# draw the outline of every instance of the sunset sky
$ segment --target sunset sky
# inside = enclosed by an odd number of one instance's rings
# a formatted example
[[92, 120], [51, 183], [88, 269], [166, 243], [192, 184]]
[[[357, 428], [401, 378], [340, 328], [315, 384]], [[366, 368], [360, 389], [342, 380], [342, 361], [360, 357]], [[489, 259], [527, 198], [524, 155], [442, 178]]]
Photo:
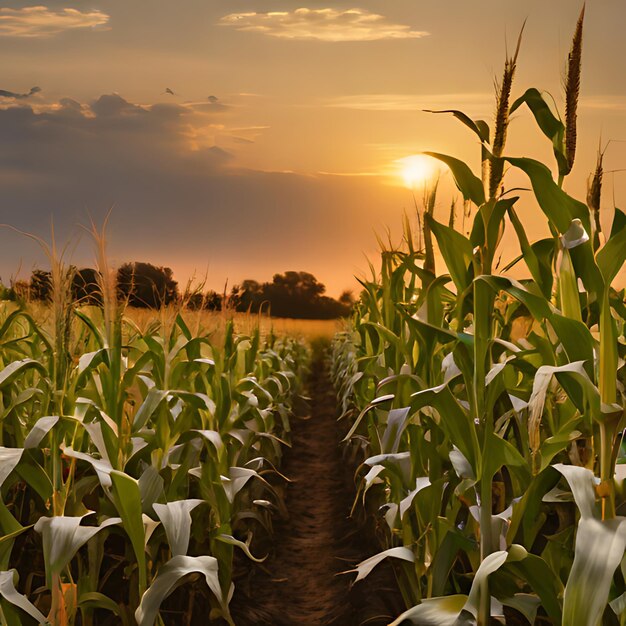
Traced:
[[[53, 0], [39, 6], [17, 0], [2, 0], [0, 7], [0, 221], [48, 238], [52, 217], [59, 241], [71, 241], [71, 260], [78, 265], [92, 264], [93, 253], [79, 225], [102, 221], [111, 206], [110, 255], [115, 262], [139, 260], [172, 267], [179, 282], [208, 271], [208, 286], [218, 289], [247, 277], [263, 280], [289, 269], [311, 271], [335, 295], [357, 285], [352, 277], [367, 268], [365, 256], [376, 252], [375, 231], [398, 238], [403, 210], [412, 212], [413, 198], [399, 173], [399, 160], [427, 149], [465, 158], [479, 172], [479, 150], [473, 135], [452, 118], [424, 113], [422, 109], [455, 108], [491, 122], [495, 79], [499, 78], [507, 47], [511, 53], [523, 22], [527, 20], [513, 93], [515, 98], [531, 85], [551, 93], [561, 111], [565, 60], [582, 2], [571, 0], [364, 0], [354, 2], [201, 0]], [[606, 152], [606, 170], [626, 169], [626, 3], [622, 0], [589, 0], [585, 24], [579, 152], [567, 190], [584, 200], [585, 180], [594, 165], [598, 143], [613, 140]], [[6, 284], [12, 276], [27, 277], [34, 266], [46, 267], [36, 245], [7, 228], [0, 231], [0, 276]], [[552, 165], [550, 145], [536, 128], [527, 109], [517, 112], [509, 131], [507, 154], [539, 158]], [[626, 209], [626, 172], [606, 175], [604, 203], [607, 218], [614, 202]], [[532, 216], [535, 237], [544, 233], [545, 223], [530, 201], [523, 197], [519, 207]], [[444, 173], [438, 209], [445, 220], [453, 189]], [[511, 238], [503, 250], [509, 258], [515, 253]], [[528, 184], [510, 176], [506, 184]]]

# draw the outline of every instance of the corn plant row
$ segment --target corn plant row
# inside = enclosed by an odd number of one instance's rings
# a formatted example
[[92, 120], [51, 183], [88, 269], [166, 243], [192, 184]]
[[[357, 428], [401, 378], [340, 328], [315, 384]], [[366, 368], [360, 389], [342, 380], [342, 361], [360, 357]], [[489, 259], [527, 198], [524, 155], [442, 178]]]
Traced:
[[[159, 612], [162, 602], [193, 574], [206, 582], [210, 591], [211, 617], [233, 624], [228, 605], [233, 593], [233, 552], [240, 549], [249, 559], [260, 560], [251, 550], [252, 535], [271, 532], [272, 512], [282, 507], [278, 471], [283, 447], [290, 439], [289, 415], [308, 353], [301, 343], [287, 338], [261, 337], [258, 330], [247, 336], [238, 335], [229, 321], [217, 339], [201, 329], [191, 330], [179, 312], [141, 329], [123, 315], [105, 258], [99, 259], [104, 308], [74, 306], [68, 296], [68, 271], [53, 251], [53, 299], [46, 324], [34, 317], [26, 308], [0, 304], [0, 574], [0, 622], [12, 626], [22, 624], [82, 625], [115, 624], [146, 626], [169, 623]], [[190, 615], [181, 615], [176, 623], [189, 623]]]
[[[508, 60], [498, 89], [494, 127], [456, 111], [444, 111], [464, 124], [480, 145], [480, 175], [454, 156], [429, 153], [447, 165], [464, 200], [464, 212], [474, 218], [468, 236], [454, 229], [454, 212], [445, 225], [434, 218], [434, 195], [425, 201], [424, 230], [426, 250], [419, 249], [407, 220], [403, 246], [382, 250], [381, 269], [366, 281], [351, 328], [336, 338], [333, 349], [333, 373], [345, 419], [351, 420], [346, 440], [360, 460], [357, 502], [378, 513], [383, 551], [357, 566], [359, 580], [385, 558], [391, 559], [407, 608], [392, 624], [444, 625], [505, 623], [580, 626], [626, 624], [626, 496], [620, 448], [625, 425], [626, 331], [624, 292], [611, 287], [626, 258], [626, 214], [615, 208], [610, 228], [603, 232], [599, 218], [603, 155], [591, 177], [586, 203], [569, 195], [562, 186], [573, 165], [576, 146], [576, 110], [580, 80], [583, 17], [581, 13], [568, 60], [565, 116], [559, 117], [548, 95], [532, 88], [510, 101], [519, 48]], [[550, 143], [555, 156], [554, 169], [536, 159], [507, 156], [505, 145], [510, 113], [527, 108]], [[534, 201], [543, 212], [551, 236], [531, 242], [521, 203]], [[505, 225], [515, 231], [522, 253], [499, 273], [494, 268]], [[507, 169], [524, 173], [532, 187], [523, 199], [505, 188]], [[436, 274], [431, 240], [436, 240], [446, 271]], [[515, 280], [513, 270], [529, 278]]]

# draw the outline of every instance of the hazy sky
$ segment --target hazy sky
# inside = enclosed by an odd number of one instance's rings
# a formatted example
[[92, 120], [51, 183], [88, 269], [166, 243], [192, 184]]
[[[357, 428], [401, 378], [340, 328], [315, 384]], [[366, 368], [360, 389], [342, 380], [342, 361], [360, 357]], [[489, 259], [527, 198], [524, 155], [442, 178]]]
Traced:
[[[412, 195], [398, 174], [398, 159], [429, 149], [467, 159], [478, 172], [479, 150], [471, 134], [454, 120], [421, 112], [422, 108], [459, 108], [474, 116], [492, 121], [494, 81], [500, 75], [506, 47], [512, 51], [522, 22], [527, 19], [513, 96], [532, 86], [550, 91], [561, 110], [564, 65], [581, 2], [572, 0], [364, 0], [351, 2], [200, 0], [53, 0], [39, 6], [17, 0], [2, 0], [0, 7], [0, 208], [2, 221], [47, 238], [52, 217], [59, 240], [81, 237], [71, 260], [80, 265], [90, 263], [93, 255], [78, 224], [99, 223], [111, 207], [110, 250], [113, 261], [143, 260], [170, 266], [181, 283], [196, 270], [214, 288], [246, 278], [269, 279], [273, 273], [293, 269], [313, 272], [334, 295], [355, 285], [352, 275], [361, 273], [376, 248], [375, 234], [389, 228], [397, 239], [403, 210], [412, 211]], [[585, 28], [579, 153], [567, 190], [582, 198], [599, 140], [626, 140], [626, 3], [622, 0], [589, 0]], [[0, 275], [5, 282], [19, 270], [22, 277], [45, 262], [34, 244], [7, 229], [0, 231]], [[534, 127], [527, 110], [519, 111], [510, 129], [507, 153], [544, 159], [552, 165], [550, 146]], [[606, 175], [604, 203], [608, 217], [614, 201], [626, 207], [626, 174]], [[614, 142], [606, 152], [606, 170], [626, 169], [626, 143]], [[519, 204], [532, 220], [531, 234], [540, 235], [546, 225], [528, 198]], [[449, 175], [444, 175], [438, 208], [443, 220], [450, 202]], [[506, 255], [514, 254], [514, 245], [507, 242]]]

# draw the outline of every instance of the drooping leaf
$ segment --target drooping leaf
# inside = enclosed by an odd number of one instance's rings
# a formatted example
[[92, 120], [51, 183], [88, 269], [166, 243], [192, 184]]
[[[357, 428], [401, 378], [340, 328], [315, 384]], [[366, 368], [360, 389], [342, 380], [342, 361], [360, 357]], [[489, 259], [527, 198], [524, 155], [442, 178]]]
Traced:
[[9, 475], [17, 465], [19, 463], [23, 453], [23, 448], [10, 448], [0, 447], [0, 487]]
[[553, 467], [563, 475], [569, 484], [573, 496], [583, 519], [589, 519], [593, 518], [596, 505], [596, 499], [595, 486], [597, 482], [592, 471], [586, 468], [576, 466], [560, 464], [555, 464]]
[[467, 596], [460, 594], [447, 596], [431, 598], [426, 599], [420, 604], [409, 609], [403, 613], [388, 626], [401, 626], [408, 623], [417, 626], [457, 626], [459, 616], [467, 600]]
[[561, 189], [553, 179], [550, 170], [541, 162], [528, 158], [518, 158], [506, 157], [506, 160], [526, 173], [530, 180], [536, 199], [544, 213], [560, 233], [565, 233], [574, 219], [578, 218], [587, 232], [591, 232], [589, 212], [586, 204], [574, 199]]
[[249, 543], [241, 541], [230, 535], [225, 534], [221, 534], [216, 537], [217, 540], [227, 544], [232, 545], [241, 549], [248, 558], [255, 562], [260, 563], [264, 561], [268, 557], [257, 558], [251, 553]]
[[59, 416], [46, 416], [38, 419], [37, 421], [27, 436], [24, 441], [24, 449], [37, 448], [43, 439], [59, 420]]
[[42, 535], [43, 550], [46, 569], [47, 586], [51, 586], [53, 577], [59, 574], [75, 555], [78, 550], [97, 533], [109, 526], [119, 524], [122, 520], [116, 517], [107, 519], [98, 526], [81, 526], [81, 522], [85, 516], [75, 517], [60, 516], [40, 517], [33, 529]]
[[101, 485], [107, 489], [112, 486], [111, 477], [111, 473], [113, 469], [110, 463], [106, 460], [102, 459], [98, 459], [87, 453], [79, 452], [74, 450], [70, 447], [65, 447], [61, 449], [66, 456], [80, 460], [86, 461], [87, 463], [91, 464], [97, 475]]
[[349, 573], [356, 572], [357, 576], [354, 581], [355, 583], [367, 577], [377, 565], [387, 558], [396, 558], [410, 562], [415, 562], [415, 556], [412, 550], [402, 546], [401, 546], [385, 550], [359, 563], [354, 569], [348, 570], [343, 573]]
[[135, 616], [138, 626], [153, 626], [159, 611], [160, 606], [165, 599], [181, 584], [184, 577], [192, 573], [198, 573], [204, 575], [208, 587], [218, 600], [228, 622], [232, 625], [228, 609], [228, 598], [223, 598], [218, 573], [218, 560], [211, 556], [204, 556], [192, 557], [179, 555], [174, 557], [161, 567], [152, 583], [142, 597], [139, 606], [135, 612]]
[[153, 507], [165, 530], [172, 554], [171, 556], [186, 555], [188, 547], [192, 520], [190, 513], [194, 508], [203, 503], [203, 500], [195, 499], [187, 499], [163, 504], [155, 503]]
[[626, 518], [622, 517], [606, 520], [599, 520], [585, 515], [579, 522], [576, 537], [574, 562], [566, 584], [563, 603], [563, 624], [574, 626], [597, 626], [600, 622], [608, 601], [609, 592], [614, 573], [623, 557], [626, 546]]
[[45, 616], [23, 595], [16, 591], [14, 582], [15, 570], [6, 571], [0, 572], [0, 594], [6, 601], [19, 608], [36, 620], [38, 624], [48, 625], [49, 623]]
[[47, 372], [44, 366], [34, 359], [27, 359], [29, 358], [15, 361], [6, 366], [0, 373], [0, 388], [10, 384], [19, 376], [26, 371], [30, 369], [37, 370], [43, 377], [47, 377]]
[[562, 121], [553, 114], [548, 104], [541, 93], [536, 88], [529, 88], [526, 92], [513, 103], [510, 110], [511, 114], [517, 110], [523, 103], [527, 104], [543, 134], [552, 142], [554, 153], [560, 173], [565, 174], [569, 171], [569, 168], [564, 150], [564, 145], [565, 127]]
[[437, 114], [447, 113], [451, 114], [474, 132], [482, 142], [489, 143], [489, 128], [486, 122], [482, 120], [473, 121], [468, 115], [458, 110], [425, 110], [425, 112]]
[[477, 206], [481, 206], [485, 201], [485, 196], [484, 189], [481, 179], [475, 176], [467, 164], [457, 158], [433, 152], [425, 152], [425, 154], [444, 162], [450, 169], [454, 178], [457, 187], [462, 194], [465, 200], [470, 200]]
[[120, 605], [111, 598], [102, 593], [93, 591], [94, 592], [88, 592], [82, 593], [78, 599], [78, 606], [85, 606], [91, 608], [104, 609], [110, 611], [116, 616], [120, 616]]

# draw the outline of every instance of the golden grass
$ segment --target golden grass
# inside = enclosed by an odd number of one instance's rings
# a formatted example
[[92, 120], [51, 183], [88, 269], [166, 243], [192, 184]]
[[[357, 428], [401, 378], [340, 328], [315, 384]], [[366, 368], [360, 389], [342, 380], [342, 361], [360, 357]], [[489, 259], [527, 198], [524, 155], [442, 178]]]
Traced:
[[[173, 307], [157, 310], [125, 307], [123, 317], [144, 332], [155, 325], [166, 328], [174, 322], [176, 315], [180, 311], [185, 322], [194, 333], [209, 333], [215, 340], [221, 337], [227, 322], [232, 319], [237, 333], [250, 334], [259, 325], [263, 337], [272, 331], [279, 336], [287, 335], [296, 338], [301, 338], [308, 341], [318, 338], [332, 338], [336, 332], [344, 327], [344, 320], [311, 320], [280, 318], [271, 318], [265, 315], [215, 311], [195, 311]], [[27, 308], [37, 322], [50, 331], [54, 323], [51, 306], [38, 302], [29, 302]], [[4, 318], [17, 307], [16, 303], [7, 301], [0, 303], [0, 320]], [[96, 307], [81, 307], [97, 320], [99, 314]]]

